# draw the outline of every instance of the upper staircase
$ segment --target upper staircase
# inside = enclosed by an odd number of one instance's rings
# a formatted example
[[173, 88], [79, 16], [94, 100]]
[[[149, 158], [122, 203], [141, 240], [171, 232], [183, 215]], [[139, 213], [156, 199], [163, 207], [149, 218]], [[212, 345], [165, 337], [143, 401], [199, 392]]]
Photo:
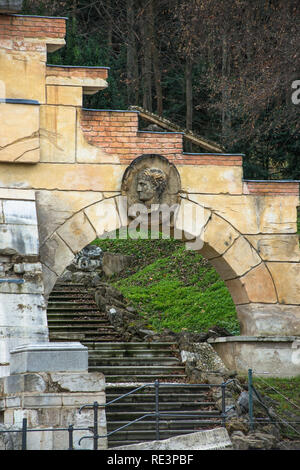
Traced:
[[[196, 431], [204, 427], [207, 429], [221, 423], [216, 417], [217, 411], [208, 386], [197, 387], [186, 383], [185, 367], [181, 362], [177, 344], [173, 342], [124, 342], [121, 336], [110, 323], [106, 314], [99, 311], [94, 299], [94, 290], [79, 284], [66, 283], [61, 285], [57, 283], [49, 298], [47, 311], [50, 341], [77, 341], [88, 347], [89, 372], [101, 372], [105, 375], [106, 385], [106, 403], [141, 386], [140, 390], [112, 403], [106, 408], [107, 428], [108, 433], [133, 421], [148, 413], [155, 412], [155, 395], [154, 382], [159, 380], [159, 412], [176, 413], [176, 416], [167, 416], [159, 422], [160, 438], [165, 438]], [[149, 416], [108, 437], [108, 448], [156, 439], [157, 435], [155, 418]], [[203, 417], [199, 419], [200, 410]]]

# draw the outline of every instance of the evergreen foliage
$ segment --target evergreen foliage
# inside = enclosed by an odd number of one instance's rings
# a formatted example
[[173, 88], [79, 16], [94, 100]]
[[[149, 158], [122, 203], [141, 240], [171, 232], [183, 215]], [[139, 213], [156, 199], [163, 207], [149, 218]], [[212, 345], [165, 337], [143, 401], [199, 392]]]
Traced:
[[[84, 107], [103, 109], [127, 109], [129, 105], [150, 106], [149, 111], [158, 112], [161, 108], [162, 115], [184, 127], [192, 118], [192, 130], [225, 146], [226, 152], [244, 153], [244, 178], [249, 179], [300, 179], [299, 106], [291, 103], [292, 80], [299, 79], [299, 18], [296, 0], [279, 0], [271, 2], [236, 0], [100, 0], [93, 2], [86, 0], [25, 0], [23, 12], [27, 14], [68, 16], [66, 46], [47, 57], [50, 64], [105, 66], [110, 67], [108, 88], [95, 95], [84, 97]], [[203, 150], [191, 145], [184, 150], [198, 152]], [[191, 84], [187, 79], [187, 67], [190, 69]], [[187, 92], [192, 99], [187, 101]]]

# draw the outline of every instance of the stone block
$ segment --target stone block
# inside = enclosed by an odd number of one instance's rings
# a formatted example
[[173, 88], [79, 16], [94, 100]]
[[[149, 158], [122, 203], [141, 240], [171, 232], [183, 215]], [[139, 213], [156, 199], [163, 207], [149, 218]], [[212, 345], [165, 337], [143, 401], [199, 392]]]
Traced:
[[0, 199], [4, 199], [6, 200], [8, 199], [25, 201], [26, 200], [30, 200], [35, 201], [35, 191], [27, 189], [18, 189], [0, 188]]
[[29, 344], [22, 346], [16, 348], [10, 352], [11, 356], [11, 374], [14, 374], [30, 372], [39, 372], [43, 371], [47, 372], [56, 371], [87, 371], [88, 363], [88, 349], [79, 343], [65, 343], [43, 343]]
[[[44, 288], [41, 274], [32, 274], [32, 279], [30, 274], [28, 273], [24, 275], [29, 278], [25, 279], [24, 276], [21, 280], [25, 281], [21, 284], [19, 283], [5, 282], [0, 282], [0, 294], [44, 294]], [[1, 308], [0, 310], [0, 317], [1, 315]], [[19, 280], [21, 279], [16, 279]]]
[[4, 425], [13, 425], [14, 423], [14, 410], [12, 409], [8, 410], [5, 410], [4, 417]]
[[54, 434], [57, 434], [56, 433], [49, 431], [36, 431], [34, 432], [30, 432], [28, 433], [27, 442], [27, 449], [30, 450], [44, 450], [49, 451], [54, 449]]
[[38, 231], [37, 226], [31, 225], [22, 225], [4, 224], [0, 224], [0, 254], [13, 255], [15, 254], [23, 256], [27, 255], [29, 256], [38, 255], [39, 251], [39, 244]]
[[215, 258], [210, 260], [211, 263], [215, 268], [223, 279], [226, 280], [232, 279], [236, 277], [241, 276], [251, 269], [253, 267], [259, 264], [262, 261], [253, 248], [245, 238], [240, 236], [240, 237], [236, 239], [229, 249], [224, 253], [222, 257]]
[[181, 179], [183, 190], [189, 193], [197, 193], [222, 194], [226, 193], [231, 194], [242, 194], [243, 190], [242, 185], [242, 167], [234, 167], [210, 165], [178, 165], [178, 169]]
[[40, 157], [39, 128], [39, 106], [22, 104], [0, 103], [0, 118], [1, 124], [0, 147], [0, 162], [37, 163]]
[[3, 209], [4, 221], [6, 224], [23, 225], [37, 225], [37, 218], [35, 201], [7, 200], [3, 200]]
[[54, 407], [61, 407], [62, 405], [62, 399], [61, 394], [49, 393], [42, 393], [44, 394], [30, 395], [24, 395], [22, 402], [23, 407], [26, 408], [42, 408], [47, 407], [45, 408]]
[[10, 397], [6, 397], [5, 403], [7, 408], [20, 408], [21, 406], [21, 398], [17, 396], [14, 396]]
[[[98, 75], [103, 75], [103, 69], [99, 70], [96, 76], [92, 73], [91, 75], [89, 72], [90, 68], [80, 67], [76, 68], [74, 73], [74, 66], [69, 68], [62, 66], [48, 66], [47, 68], [46, 85], [54, 85], [78, 87], [83, 88], [84, 94], [93, 94], [97, 91], [105, 88], [108, 86], [106, 80]], [[105, 71], [104, 73], [105, 77], [106, 75]]]
[[[105, 235], [106, 233], [113, 232], [117, 229], [121, 227], [121, 223], [114, 199], [106, 199], [91, 206], [84, 210], [86, 215], [91, 223], [98, 237]], [[114, 232], [110, 235], [114, 238]]]
[[47, 88], [47, 104], [56, 105], [78, 106], [82, 106], [82, 88], [80, 87], [65, 86], [53, 85], [47, 85], [46, 90]]
[[[41, 103], [45, 103], [45, 80], [46, 44], [40, 41], [37, 48], [37, 42], [33, 43], [31, 39], [24, 39], [23, 43], [25, 47], [25, 51], [16, 51], [5, 49], [0, 49], [0, 61], [1, 65], [0, 72], [0, 80], [5, 83], [6, 93], [6, 97], [12, 99], [20, 99], [20, 97], [25, 100], [35, 100]], [[9, 106], [23, 106], [30, 107], [35, 105], [16, 105], [12, 104]], [[23, 125], [29, 125], [24, 120]], [[27, 45], [30, 47], [27, 50]], [[29, 49], [36, 49], [30, 51]], [[1, 120], [1, 126], [3, 121]]]
[[28, 412], [32, 413], [32, 412], [36, 413], [36, 418], [35, 427], [48, 427], [50, 428], [55, 427], [59, 427], [61, 423], [61, 409], [63, 408], [49, 407], [43, 407], [45, 408], [30, 410], [25, 410]]
[[4, 293], [0, 293], [0, 326], [13, 328], [17, 327], [23, 328], [25, 332], [28, 328], [41, 327], [47, 329], [46, 306], [42, 295], [30, 293], [26, 294], [19, 291], [18, 295], [8, 295]]
[[57, 231], [58, 234], [72, 250], [75, 254], [83, 248], [89, 243], [90, 243], [96, 239], [96, 233], [85, 213], [83, 211], [76, 214], [71, 218], [64, 223]]
[[270, 234], [288, 234], [297, 232], [297, 215], [296, 208], [299, 203], [298, 196], [291, 196], [283, 198], [276, 196], [260, 196], [238, 195], [234, 196], [221, 194], [194, 194], [194, 192], [188, 195], [189, 199], [203, 205], [207, 208], [210, 209], [230, 223], [233, 227], [241, 233], [246, 235], [262, 233]]
[[230, 293], [232, 298], [235, 305], [245, 304], [249, 303], [249, 299], [244, 285], [241, 280], [241, 278], [238, 278], [226, 281], [225, 282], [225, 283]]
[[269, 272], [264, 263], [262, 263], [252, 269], [245, 275], [240, 278], [241, 281], [247, 293], [247, 296], [250, 302], [263, 303], [277, 303], [277, 297], [276, 292], [272, 278]]
[[41, 244], [67, 220], [82, 209], [90, 205], [103, 199], [102, 193], [90, 191], [89, 192], [67, 191], [37, 191], [37, 208], [39, 223], [39, 228], [40, 242]]
[[51, 373], [51, 381], [55, 383], [60, 387], [66, 391], [73, 392], [99, 392], [105, 390], [105, 378], [103, 374], [99, 372], [89, 373], [82, 373]]
[[208, 259], [213, 258], [223, 254], [233, 243], [239, 236], [239, 234], [230, 224], [220, 217], [214, 214], [213, 213], [210, 219], [204, 230], [203, 236], [204, 246], [200, 253]]
[[[83, 404], [85, 403], [87, 404], [91, 403], [91, 395], [87, 393], [86, 394], [82, 393], [73, 393], [71, 394], [63, 394], [62, 397], [62, 402], [63, 406], [72, 406], [78, 408]], [[100, 404], [103, 404], [105, 401], [105, 396], [104, 392], [100, 393], [93, 393], [93, 402], [96, 401]]]
[[58, 275], [62, 274], [66, 266], [70, 264], [74, 258], [74, 254], [64, 241], [57, 235], [53, 234], [40, 249], [41, 260], [43, 264], [44, 264]]
[[269, 262], [267, 265], [270, 271], [274, 281], [277, 290], [279, 302], [283, 304], [296, 304], [300, 305], [300, 263], [273, 262]]
[[298, 305], [262, 304], [264, 303], [253, 303], [246, 305], [237, 305], [237, 313], [241, 326], [241, 335], [261, 336], [290, 335], [300, 336], [300, 311]]
[[57, 162], [70, 163], [75, 162], [75, 145], [76, 109], [69, 106], [57, 106], [48, 105], [44, 106], [41, 106], [40, 128], [41, 162]]
[[45, 265], [44, 264], [42, 265], [43, 271], [43, 277], [44, 287], [45, 285], [44, 291], [45, 299], [48, 299], [48, 297], [52, 290], [55, 284], [58, 277], [58, 276]]
[[0, 224], [4, 223], [4, 219], [3, 208], [3, 204], [1, 200], [0, 201]]
[[298, 234], [294, 234], [285, 235], [277, 234], [275, 235], [269, 234], [267, 235], [250, 235], [246, 237], [258, 252], [262, 259], [268, 261], [290, 261], [299, 262], [300, 260], [299, 238]]
[[43, 165], [27, 166], [15, 165], [12, 172], [12, 165], [3, 163], [1, 166], [2, 171], [0, 175], [0, 184], [14, 188], [18, 188], [21, 184], [25, 187], [32, 189], [43, 190], [56, 190], [74, 191], [74, 187], [78, 191], [102, 192], [103, 191], [120, 191], [121, 181], [125, 167], [121, 165], [116, 165], [108, 164], [104, 165], [84, 164], [72, 164], [44, 163]]
[[295, 341], [296, 337], [280, 336], [267, 337], [247, 336], [236, 336], [211, 339], [207, 340], [214, 348], [229, 369], [234, 370], [240, 373], [247, 373], [249, 369], [253, 370], [256, 376], [265, 376], [266, 372], [270, 377], [295, 377], [300, 375], [300, 361], [293, 360], [293, 350], [292, 346]]
[[204, 227], [211, 215], [211, 212], [201, 205], [195, 204], [186, 199], [181, 198], [179, 209], [175, 215], [174, 230], [174, 237], [178, 239], [187, 240], [187, 249], [200, 250], [203, 246], [203, 233]]
[[[133, 451], [137, 450], [141, 451], [146, 450], [150, 451], [157, 450], [183, 450], [187, 451], [204, 450], [219, 450], [229, 448], [231, 448], [232, 444], [227, 431], [224, 427], [217, 428], [208, 430], [204, 430], [160, 440], [156, 440], [117, 447], [113, 450], [122, 450]], [[114, 456], [109, 458], [114, 459]]]

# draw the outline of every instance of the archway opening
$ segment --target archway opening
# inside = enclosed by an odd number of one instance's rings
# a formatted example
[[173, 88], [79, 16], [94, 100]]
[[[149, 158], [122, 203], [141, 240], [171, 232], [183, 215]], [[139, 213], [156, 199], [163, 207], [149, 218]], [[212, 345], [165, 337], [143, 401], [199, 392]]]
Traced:
[[[147, 338], [152, 335], [162, 335], [167, 332], [178, 333], [184, 331], [197, 334], [206, 333], [213, 328], [217, 328], [224, 335], [239, 335], [240, 331], [235, 305], [227, 287], [215, 268], [199, 251], [187, 250], [184, 241], [170, 237], [165, 239], [162, 233], [153, 234], [142, 232], [135, 239], [128, 235], [127, 228], [123, 227], [112, 234], [106, 232], [105, 237], [97, 238], [79, 252], [57, 280], [53, 290], [58, 291], [72, 285], [78, 288], [84, 299], [83, 290], [93, 292], [102, 291], [108, 305], [104, 305], [103, 295], [97, 296], [98, 307], [107, 313], [112, 324], [122, 336], [129, 340], [138, 339], [137, 330], [144, 330]], [[51, 320], [49, 321], [50, 339], [60, 340], [56, 333], [51, 332]], [[82, 316], [89, 320], [88, 312], [83, 311]], [[59, 336], [63, 340], [68, 340], [68, 334]], [[76, 296], [73, 296], [72, 302], [76, 303]], [[72, 334], [70, 338], [75, 339], [76, 335]], [[54, 296], [50, 296], [52, 305]], [[120, 298], [115, 292], [120, 292]], [[110, 290], [104, 286], [111, 286]], [[132, 330], [132, 335], [127, 334]]]

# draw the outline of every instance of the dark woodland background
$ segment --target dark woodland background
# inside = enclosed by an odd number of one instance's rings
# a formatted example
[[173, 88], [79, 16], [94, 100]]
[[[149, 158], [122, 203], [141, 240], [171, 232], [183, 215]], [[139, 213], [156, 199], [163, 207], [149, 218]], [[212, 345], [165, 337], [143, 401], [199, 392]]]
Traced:
[[[64, 48], [48, 56], [48, 63], [54, 64], [100, 66], [110, 66], [109, 87], [93, 96], [85, 97], [84, 106], [103, 109], [126, 109], [131, 105], [137, 105], [173, 121], [184, 129], [188, 129], [221, 145], [229, 152], [245, 154], [244, 163], [244, 177], [250, 179], [300, 179], [299, 105], [292, 104], [292, 82], [300, 78], [299, 55], [300, 33], [299, 0], [61, 0], [25, 0], [23, 13], [52, 16], [67, 16], [67, 43]], [[199, 148], [186, 142], [185, 151], [202, 152]]]

